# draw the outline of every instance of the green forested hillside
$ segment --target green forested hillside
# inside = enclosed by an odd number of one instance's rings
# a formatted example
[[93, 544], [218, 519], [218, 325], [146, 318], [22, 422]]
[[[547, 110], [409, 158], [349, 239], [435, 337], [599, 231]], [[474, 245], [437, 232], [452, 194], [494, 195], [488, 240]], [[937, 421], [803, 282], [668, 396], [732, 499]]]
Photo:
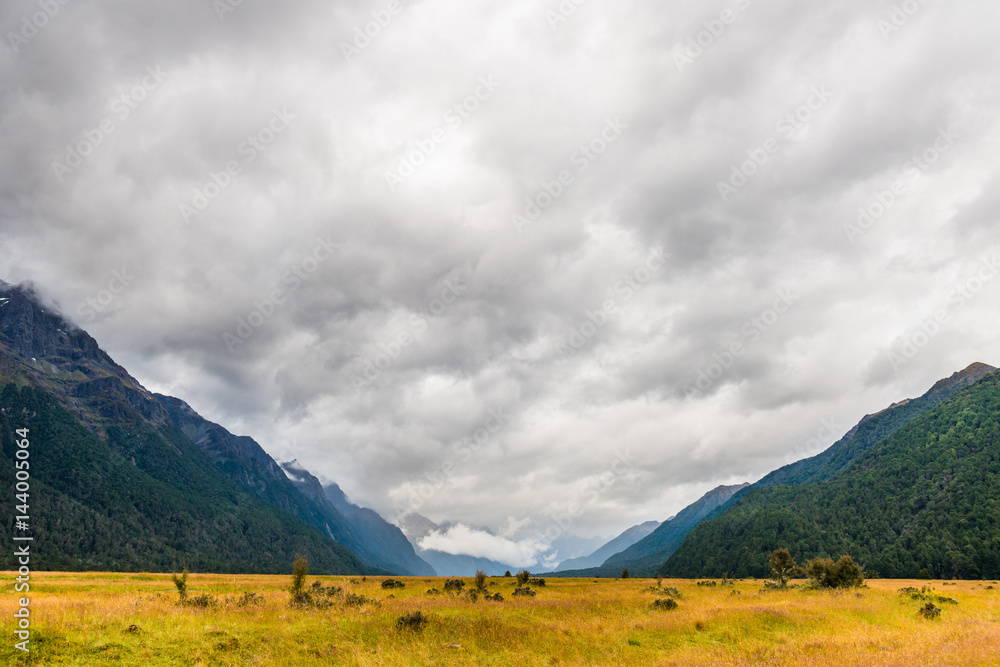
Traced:
[[833, 476], [819, 483], [754, 489], [722, 515], [699, 525], [659, 571], [666, 576], [695, 577], [728, 574], [739, 576], [765, 576], [767, 553], [786, 546], [798, 560], [848, 553], [871, 570], [888, 577], [917, 577], [923, 569], [936, 578], [1000, 578], [1000, 373], [994, 372], [955, 394], [934, 409], [916, 417], [885, 440], [874, 445]]
[[[348, 551], [280, 509], [271, 507], [250, 496], [224, 475], [178, 430], [157, 433], [144, 421], [124, 407], [114, 426], [107, 430], [107, 444], [89, 431], [42, 389], [7, 384], [0, 395], [0, 430], [3, 454], [0, 460], [0, 488], [14, 489], [14, 429], [30, 428], [32, 567], [39, 569], [102, 569], [120, 571], [191, 569], [195, 571], [276, 573], [288, 571], [297, 552], [308, 555], [312, 571], [334, 573], [364, 572], [366, 568]], [[14, 499], [12, 491], [3, 497], [0, 508], [5, 518], [1, 537], [10, 544]], [[14, 566], [10, 549], [0, 555], [0, 568]]]

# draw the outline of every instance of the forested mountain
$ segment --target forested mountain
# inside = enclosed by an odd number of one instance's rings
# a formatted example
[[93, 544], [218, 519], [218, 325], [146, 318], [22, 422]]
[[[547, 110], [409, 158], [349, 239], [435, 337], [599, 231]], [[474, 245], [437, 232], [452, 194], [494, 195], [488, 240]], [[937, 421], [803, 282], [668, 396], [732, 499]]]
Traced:
[[295, 461], [282, 464], [282, 468], [300, 491], [307, 497], [323, 507], [329, 507], [346, 520], [351, 529], [350, 541], [340, 541], [365, 562], [397, 574], [420, 576], [435, 576], [434, 568], [417, 556], [412, 546], [399, 528], [387, 522], [376, 511], [350, 503], [337, 484], [331, 484], [324, 487], [318, 479]]
[[[0, 484], [13, 480], [13, 428], [30, 428], [32, 495], [30, 501], [37, 554], [32, 563], [40, 568], [139, 570], [193, 569], [240, 572], [288, 572], [296, 553], [308, 554], [314, 572], [379, 572], [361, 562], [346, 548], [332, 540], [334, 515], [323, 514], [291, 484], [273, 461], [252, 440], [237, 438], [200, 418], [181, 401], [151, 394], [98, 347], [93, 338], [41, 304], [29, 287], [0, 284], [0, 384], [3, 388], [3, 459], [0, 465]], [[4, 533], [9, 538], [12, 526], [5, 522]], [[0, 563], [11, 564], [9, 552]], [[340, 516], [341, 528], [350, 528]]]
[[672, 518], [664, 522], [647, 536], [620, 552], [609, 557], [598, 567], [579, 570], [567, 570], [552, 574], [552, 576], [575, 577], [618, 577], [627, 569], [631, 576], [651, 576], [680, 545], [691, 531], [717, 508], [724, 504], [737, 492], [747, 486], [746, 484], [727, 486], [720, 486], [708, 492], [698, 500], [685, 508]]
[[[797, 560], [847, 553], [874, 572], [886, 577], [916, 577], [923, 571], [936, 578], [1000, 578], [1000, 374], [983, 365], [976, 365], [932, 388], [931, 397], [949, 395], [934, 407], [905, 421], [901, 426], [884, 425], [889, 435], [879, 441], [875, 435], [855, 458], [829, 475], [807, 478], [807, 483], [754, 488], [727, 511], [697, 527], [659, 571], [666, 576], [693, 577], [722, 575], [761, 576], [766, 572], [767, 553], [786, 546]], [[860, 424], [856, 439], [874, 418]], [[981, 378], [958, 391], [975, 375]]]

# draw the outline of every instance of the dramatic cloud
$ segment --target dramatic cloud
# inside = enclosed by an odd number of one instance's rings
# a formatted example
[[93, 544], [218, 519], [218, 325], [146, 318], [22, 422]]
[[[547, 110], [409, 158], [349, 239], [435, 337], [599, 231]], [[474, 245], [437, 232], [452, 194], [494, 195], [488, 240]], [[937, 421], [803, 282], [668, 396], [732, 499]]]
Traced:
[[[515, 541], [494, 535], [486, 531], [462, 525], [455, 525], [444, 531], [434, 531], [419, 541], [419, 546], [426, 550], [435, 550], [456, 555], [468, 555], [476, 557], [487, 558], [516, 567], [531, 567], [540, 563], [543, 554], [551, 548], [550, 544], [530, 538]], [[556, 564], [551, 561], [545, 564], [550, 566]]]
[[1000, 6], [983, 2], [793, 2], [461, 2], [446, 0], [131, 3], [9, 1], [0, 10], [0, 279], [33, 282], [149, 388], [182, 397], [206, 417], [258, 439], [277, 460], [295, 459], [391, 519], [413, 509], [439, 522], [498, 528], [512, 516], [516, 527], [499, 539], [473, 529], [449, 529], [433, 539], [503, 560], [505, 553], [539, 554], [565, 534], [612, 535], [641, 520], [662, 520], [718, 484], [753, 481], [780, 464], [819, 451], [861, 418], [975, 361], [1000, 364], [996, 351], [1000, 194]]

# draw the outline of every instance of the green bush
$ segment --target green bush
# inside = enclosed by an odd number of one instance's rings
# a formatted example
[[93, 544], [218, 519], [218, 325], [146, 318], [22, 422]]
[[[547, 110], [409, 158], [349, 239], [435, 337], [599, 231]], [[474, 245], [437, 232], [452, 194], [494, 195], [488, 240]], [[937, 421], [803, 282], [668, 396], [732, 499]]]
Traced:
[[516, 575], [516, 579], [517, 585], [522, 587], [526, 585], [531, 577], [530, 572], [525, 569], [520, 571]]
[[381, 582], [381, 589], [391, 589], [404, 588], [405, 584], [401, 581], [389, 578], [391, 579], [386, 579]]
[[179, 578], [176, 573], [171, 576], [174, 584], [177, 589], [181, 604], [187, 599], [187, 580], [189, 573], [188, 569], [186, 567]]
[[408, 630], [416, 632], [421, 632], [430, 619], [420, 611], [416, 611], [404, 615], [398, 618], [396, 625], [397, 630]]
[[477, 570], [475, 574], [475, 582], [477, 589], [482, 591], [486, 589], [486, 585], [487, 575], [485, 571], [481, 570]]
[[827, 558], [817, 558], [810, 561], [806, 564], [805, 570], [811, 580], [813, 587], [820, 588], [846, 588], [859, 587], [864, 584], [863, 570], [850, 556], [845, 554], [836, 562]]
[[659, 610], [673, 610], [678, 608], [678, 603], [672, 598], [666, 598], [664, 599], [658, 599], [653, 602], [652, 607]]

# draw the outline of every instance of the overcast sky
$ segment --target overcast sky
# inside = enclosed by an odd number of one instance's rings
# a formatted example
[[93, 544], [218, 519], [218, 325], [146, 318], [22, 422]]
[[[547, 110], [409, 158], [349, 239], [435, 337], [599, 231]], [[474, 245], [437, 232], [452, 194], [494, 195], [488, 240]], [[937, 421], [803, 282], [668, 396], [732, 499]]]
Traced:
[[831, 444], [860, 419], [978, 360], [999, 366], [996, 258], [1000, 186], [1000, 5], [984, 0], [937, 2], [744, 0], [658, 2], [405, 0], [365, 2], [189, 0], [162, 2], [8, 0], [0, 5], [0, 278], [32, 281], [148, 388], [183, 398], [202, 414], [341, 485], [351, 498], [394, 519], [404, 510], [495, 531], [495, 540], [469, 527], [436, 537], [435, 547], [535, 562], [562, 522], [572, 534], [610, 536], [637, 522], [664, 519], [715, 486], [749, 481]]

